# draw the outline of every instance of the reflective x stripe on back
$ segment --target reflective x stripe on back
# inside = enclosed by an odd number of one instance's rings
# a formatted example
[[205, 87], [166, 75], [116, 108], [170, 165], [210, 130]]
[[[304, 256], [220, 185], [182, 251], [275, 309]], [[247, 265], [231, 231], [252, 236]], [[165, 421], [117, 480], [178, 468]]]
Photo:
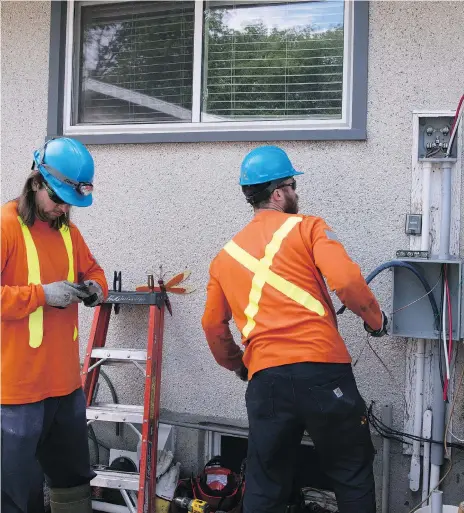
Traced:
[[[40, 270], [40, 265], [37, 250], [30, 231], [26, 224], [23, 221], [19, 215], [18, 220], [20, 224], [25, 244], [28, 269], [28, 284], [34, 284], [36, 285], [41, 283]], [[43, 336], [43, 307], [41, 306], [29, 315], [29, 345], [33, 348], [38, 348], [42, 344]], [[67, 280], [74, 283], [74, 262], [72, 241], [69, 227], [63, 226], [60, 230], [65, 246], [68, 258], [68, 271]], [[73, 339], [77, 339], [77, 329], [75, 326]]]
[[[60, 232], [63, 238], [68, 258], [68, 272], [67, 281], [73, 283], [75, 278], [74, 269], [74, 264], [73, 249], [70, 229], [66, 226], [62, 226], [60, 229]], [[73, 340], [77, 340], [78, 332], [77, 326], [74, 326]]]
[[319, 301], [306, 291], [270, 270], [274, 257], [280, 249], [283, 241], [294, 227], [303, 220], [298, 217], [290, 217], [284, 223], [274, 234], [271, 240], [265, 249], [265, 254], [263, 258], [259, 260], [252, 256], [233, 241], [231, 241], [223, 248], [226, 252], [246, 268], [254, 274], [251, 289], [249, 295], [249, 302], [244, 312], [247, 319], [247, 323], [242, 331], [243, 337], [248, 338], [256, 323], [254, 319], [259, 310], [259, 302], [261, 298], [264, 285], [268, 284], [283, 294], [301, 305], [307, 309], [321, 316], [325, 314], [324, 306]]

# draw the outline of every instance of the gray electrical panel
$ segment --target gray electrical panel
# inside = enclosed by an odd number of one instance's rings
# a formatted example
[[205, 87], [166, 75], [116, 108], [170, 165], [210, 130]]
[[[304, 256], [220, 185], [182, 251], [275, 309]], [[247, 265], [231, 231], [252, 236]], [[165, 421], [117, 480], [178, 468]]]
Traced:
[[[442, 116], [440, 117], [423, 117], [419, 118], [419, 141], [418, 149], [419, 151], [418, 158], [423, 159], [427, 158], [434, 159], [444, 158], [448, 148], [451, 132], [451, 127], [453, 123], [453, 117]], [[456, 145], [454, 143], [450, 156], [452, 158], [456, 158]]]
[[[419, 117], [419, 124], [418, 158], [421, 159], [427, 158], [436, 159], [444, 158], [448, 148], [453, 118], [451, 117], [441, 116], [443, 117]], [[454, 144], [450, 155], [451, 159], [456, 157], [456, 145]]]
[[[399, 267], [393, 267], [393, 312], [390, 331], [392, 335], [403, 337], [431, 339], [440, 339], [441, 335], [437, 328], [434, 314], [428, 296], [424, 296], [426, 292], [421, 282], [416, 275], [407, 268]], [[462, 338], [461, 326], [462, 322], [462, 261], [454, 259], [445, 260], [401, 259], [415, 266], [424, 276], [433, 291], [431, 293], [435, 299], [440, 316], [442, 316], [442, 272], [443, 264], [447, 265], [447, 276], [451, 301], [453, 339], [457, 340]], [[446, 314], [448, 319], [448, 308]]]

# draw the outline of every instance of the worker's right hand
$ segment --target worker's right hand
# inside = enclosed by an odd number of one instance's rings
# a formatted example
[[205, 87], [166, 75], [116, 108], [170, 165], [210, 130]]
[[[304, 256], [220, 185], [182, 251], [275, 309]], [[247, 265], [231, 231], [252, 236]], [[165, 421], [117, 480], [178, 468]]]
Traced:
[[376, 337], [381, 337], [387, 334], [388, 318], [386, 314], [382, 311], [382, 326], [379, 330], [374, 330], [371, 328], [365, 323], [364, 322], [364, 327], [365, 329], [371, 336]]
[[60, 308], [64, 308], [73, 303], [78, 303], [90, 295], [88, 290], [85, 290], [77, 285], [68, 281], [61, 281], [43, 285], [42, 285], [44, 292], [47, 305]]
[[233, 372], [243, 381], [247, 382], [248, 380], [248, 370], [244, 364], [242, 362], [241, 366]]

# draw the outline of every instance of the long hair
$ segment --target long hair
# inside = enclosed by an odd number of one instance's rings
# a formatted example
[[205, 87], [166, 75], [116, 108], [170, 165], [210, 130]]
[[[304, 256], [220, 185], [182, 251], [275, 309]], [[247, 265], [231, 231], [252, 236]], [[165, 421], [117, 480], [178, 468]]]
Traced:
[[[35, 197], [35, 192], [33, 189], [33, 183], [37, 184], [39, 188], [43, 188], [44, 177], [37, 171], [33, 171], [26, 180], [21, 195], [16, 199], [18, 206], [18, 212], [24, 223], [29, 227], [30, 227], [34, 224], [37, 217], [37, 209]], [[51, 228], [58, 230], [63, 226], [69, 226], [70, 219], [69, 212], [54, 220], [49, 223]]]

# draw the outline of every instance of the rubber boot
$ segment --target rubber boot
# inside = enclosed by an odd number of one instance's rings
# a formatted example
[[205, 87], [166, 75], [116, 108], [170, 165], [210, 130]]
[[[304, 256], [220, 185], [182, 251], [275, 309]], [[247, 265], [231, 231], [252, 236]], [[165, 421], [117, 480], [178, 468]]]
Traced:
[[50, 501], [51, 513], [92, 513], [91, 498], [91, 488], [89, 484], [79, 486], [70, 488], [50, 488]]

